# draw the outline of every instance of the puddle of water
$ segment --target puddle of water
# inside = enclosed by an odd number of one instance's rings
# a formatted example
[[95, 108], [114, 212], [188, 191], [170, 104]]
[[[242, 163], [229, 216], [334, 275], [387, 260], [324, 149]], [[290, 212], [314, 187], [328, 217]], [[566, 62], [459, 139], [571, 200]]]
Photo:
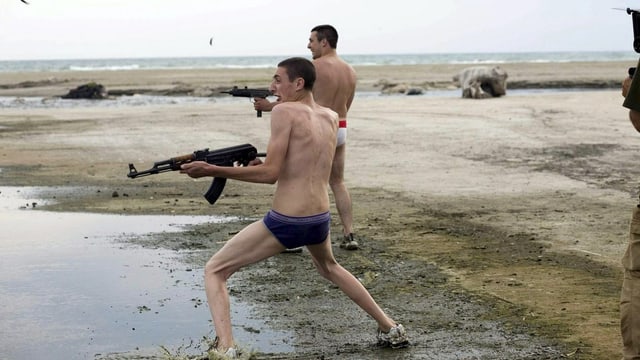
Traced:
[[[0, 267], [0, 354], [8, 359], [44, 358], [53, 359], [91, 359], [97, 354], [138, 350], [157, 354], [161, 344], [169, 349], [177, 349], [192, 342], [198, 343], [203, 336], [211, 336], [210, 316], [202, 283], [202, 268], [191, 268], [176, 259], [177, 252], [160, 249], [146, 249], [117, 242], [129, 236], [158, 232], [179, 232], [185, 225], [227, 220], [205, 216], [135, 216], [77, 213], [59, 213], [35, 210], [29, 205], [35, 202], [42, 205], [42, 200], [31, 198], [30, 189], [6, 187], [0, 188]], [[250, 305], [232, 299], [234, 333], [241, 344], [263, 352], [288, 352], [294, 349], [285, 343], [293, 336], [289, 332], [271, 331], [261, 319], [252, 318]], [[260, 329], [260, 336], [245, 329]]]

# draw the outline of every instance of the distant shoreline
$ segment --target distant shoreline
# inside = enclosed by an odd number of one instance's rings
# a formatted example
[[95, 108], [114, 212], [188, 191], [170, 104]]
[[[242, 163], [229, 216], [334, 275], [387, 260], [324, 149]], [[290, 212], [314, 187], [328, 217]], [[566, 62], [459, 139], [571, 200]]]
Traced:
[[[308, 51], [301, 54], [269, 55], [259, 56], [218, 56], [202, 57], [110, 58], [32, 60], [0, 60], [0, 73], [43, 71], [110, 71], [133, 70], [212, 70], [251, 69], [266, 69], [271, 68], [284, 58], [295, 56], [310, 58]], [[553, 52], [518, 52], [430, 53], [376, 54], [342, 54], [343, 59], [353, 66], [439, 65], [454, 64], [470, 66], [487, 64], [546, 63], [633, 61], [636, 61], [638, 55], [630, 51], [557, 51]]]

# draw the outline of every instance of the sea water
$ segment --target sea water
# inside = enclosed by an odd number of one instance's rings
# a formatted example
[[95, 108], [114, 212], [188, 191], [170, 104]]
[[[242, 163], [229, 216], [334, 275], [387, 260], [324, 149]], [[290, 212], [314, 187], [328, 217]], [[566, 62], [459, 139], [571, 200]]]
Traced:
[[[271, 68], [283, 59], [292, 56], [300, 56], [310, 58], [308, 54], [291, 54], [287, 55], [265, 56], [192, 57], [154, 58], [81, 59], [26, 60], [22, 61], [0, 61], [0, 85], [2, 84], [1, 73], [6, 72], [59, 71], [122, 71], [144, 69], [214, 69]], [[588, 61], [637, 61], [639, 55], [631, 51], [609, 51], [607, 52], [524, 52], [502, 53], [438, 53], [416, 54], [359, 54], [354, 55], [346, 54], [340, 55], [350, 64], [356, 66], [447, 64], [495, 64], [518, 63], [542, 63]]]

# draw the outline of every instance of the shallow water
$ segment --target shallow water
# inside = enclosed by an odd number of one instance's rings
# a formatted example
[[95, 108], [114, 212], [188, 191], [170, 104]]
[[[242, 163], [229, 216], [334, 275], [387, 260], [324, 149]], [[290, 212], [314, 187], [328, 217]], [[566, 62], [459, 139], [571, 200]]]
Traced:
[[[178, 232], [188, 225], [229, 219], [206, 216], [132, 216], [78, 213], [60, 213], [37, 210], [43, 201], [37, 198], [37, 188], [0, 187], [0, 280], [0, 359], [44, 358], [49, 359], [87, 359], [99, 354], [136, 350], [142, 353], [159, 353], [161, 345], [175, 352], [193, 342], [197, 344], [205, 336], [211, 336], [210, 316], [202, 284], [202, 268], [192, 268], [180, 262], [178, 252], [162, 249], [147, 249], [123, 243], [128, 237], [156, 232]], [[263, 321], [252, 317], [250, 305], [233, 300], [234, 333], [241, 344], [263, 352], [279, 352], [292, 350], [285, 342], [292, 334], [268, 329]], [[194, 344], [186, 353], [199, 351]], [[255, 329], [260, 329], [260, 336], [255, 336]]]
[[205, 97], [181, 96], [163, 96], [141, 95], [135, 95], [131, 96], [122, 96], [109, 99], [98, 100], [82, 99], [63, 99], [59, 97], [26, 97], [0, 96], [0, 108], [27, 109], [70, 108], [105, 107], [141, 106], [160, 105], [178, 105], [201, 104], [213, 103], [217, 102], [234, 101], [224, 97], [215, 98]]
[[[52, 98], [44, 97], [28, 97], [0, 96], [0, 108], [9, 109], [45, 109], [56, 108], [119, 107], [161, 105], [182, 105], [238, 102], [247, 102], [247, 98], [222, 97], [167, 96], [145, 95], [135, 95], [131, 96], [121, 96], [110, 99], [98, 100], [76, 99], [64, 99], [57, 97]], [[589, 91], [594, 89], [568, 88], [566, 89], [508, 89], [508, 96], [523, 96], [539, 93]], [[425, 91], [422, 95], [413, 95], [419, 97], [447, 97], [452, 98], [461, 97], [461, 89], [438, 89]], [[355, 97], [408, 96], [404, 94], [393, 94], [385, 95], [378, 91], [371, 91], [367, 92], [357, 92]]]

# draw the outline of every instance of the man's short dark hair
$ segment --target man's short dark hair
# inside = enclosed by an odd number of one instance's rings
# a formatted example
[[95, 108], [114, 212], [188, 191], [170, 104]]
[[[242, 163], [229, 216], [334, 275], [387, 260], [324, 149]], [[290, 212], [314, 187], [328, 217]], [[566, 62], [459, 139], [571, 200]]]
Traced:
[[311, 31], [316, 32], [318, 41], [322, 41], [322, 40], [326, 39], [332, 49], [336, 49], [338, 40], [338, 32], [333, 26], [329, 25], [319, 25], [314, 27]]
[[277, 67], [281, 67], [285, 68], [290, 81], [292, 81], [299, 77], [304, 80], [304, 89], [308, 90], [312, 90], [314, 84], [316, 79], [316, 75], [315, 68], [312, 62], [307, 59], [300, 57], [293, 57], [284, 60], [279, 63]]

